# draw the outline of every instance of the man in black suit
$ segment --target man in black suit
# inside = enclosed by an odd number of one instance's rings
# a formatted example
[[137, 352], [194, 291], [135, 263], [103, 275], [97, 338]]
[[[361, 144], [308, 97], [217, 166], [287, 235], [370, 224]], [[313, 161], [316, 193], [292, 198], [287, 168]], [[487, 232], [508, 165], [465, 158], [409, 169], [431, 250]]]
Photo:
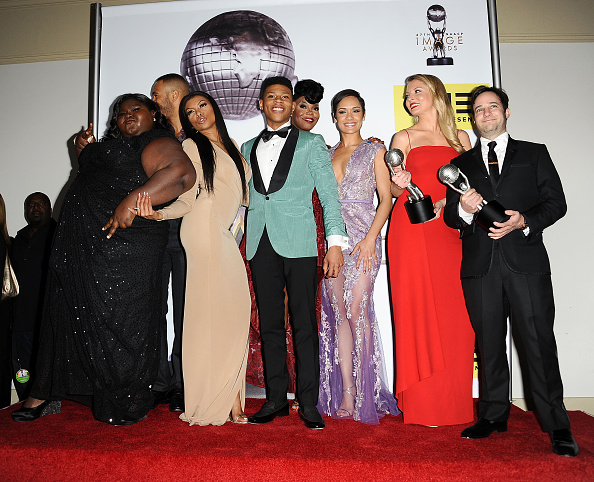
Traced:
[[[183, 328], [183, 314], [185, 297], [186, 263], [185, 251], [182, 246], [179, 234], [182, 218], [163, 221], [169, 223], [169, 238], [165, 253], [162, 276], [163, 309], [161, 327], [161, 351], [159, 371], [152, 387], [154, 398], [153, 408], [162, 403], [168, 403], [170, 412], [184, 412], [183, 372], [181, 361], [182, 334]], [[173, 73], [168, 73], [156, 79], [151, 89], [152, 100], [158, 104], [162, 114], [166, 117], [174, 134], [179, 142], [183, 142], [187, 136], [183, 130], [179, 116], [179, 106], [183, 97], [189, 93], [189, 84], [181, 75]], [[167, 316], [170, 279], [173, 308], [173, 340], [171, 354], [169, 353]]]
[[[543, 431], [550, 433], [554, 453], [566, 456], [575, 456], [580, 452], [570, 430], [570, 422], [563, 403], [563, 388], [559, 368], [553, 326], [555, 312], [549, 262], [543, 242], [543, 230], [565, 215], [567, 209], [561, 182], [545, 145], [513, 140], [505, 129], [510, 113], [507, 94], [501, 89], [481, 86], [473, 92], [472, 101], [474, 121], [481, 138], [475, 147], [452, 161], [468, 178], [472, 189], [462, 195], [448, 188], [444, 219], [447, 225], [460, 230], [463, 246], [461, 277], [466, 303], [474, 330], [482, 363], [480, 371], [480, 397], [477, 423], [461, 432], [462, 438], [484, 438], [495, 432], [505, 432], [510, 411], [509, 392], [509, 370], [506, 352], [507, 317], [510, 313], [525, 347], [532, 394]], [[509, 219], [490, 228], [488, 232], [478, 226], [474, 219], [484, 195], [486, 200], [496, 200], [508, 209]]]

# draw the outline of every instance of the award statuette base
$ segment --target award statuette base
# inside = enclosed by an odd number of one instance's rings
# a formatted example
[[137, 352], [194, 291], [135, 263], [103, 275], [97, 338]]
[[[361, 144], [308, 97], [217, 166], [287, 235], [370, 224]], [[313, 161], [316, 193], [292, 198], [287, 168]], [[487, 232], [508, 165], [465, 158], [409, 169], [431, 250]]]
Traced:
[[423, 223], [435, 217], [433, 203], [430, 196], [428, 196], [423, 199], [416, 201], [406, 201], [404, 204], [407, 213], [411, 224], [416, 224]]
[[475, 217], [475, 223], [488, 232], [490, 227], [494, 227], [493, 222], [499, 222], [501, 223], [506, 221], [511, 217], [505, 213], [505, 209], [498, 201], [491, 201], [486, 204], [483, 207]]
[[453, 59], [452, 57], [444, 57], [442, 58], [428, 58], [427, 61], [427, 66], [446, 65], [452, 65], [454, 64]]

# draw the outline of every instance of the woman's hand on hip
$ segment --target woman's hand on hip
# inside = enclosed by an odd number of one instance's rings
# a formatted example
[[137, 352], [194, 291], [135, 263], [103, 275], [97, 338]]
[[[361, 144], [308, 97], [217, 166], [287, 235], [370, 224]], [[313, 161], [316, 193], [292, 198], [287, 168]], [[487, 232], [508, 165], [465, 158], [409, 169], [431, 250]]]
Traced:
[[375, 251], [376, 244], [374, 239], [369, 239], [366, 237], [356, 244], [350, 255], [354, 255], [359, 251], [359, 255], [356, 263], [356, 267], [358, 270], [362, 264], [364, 274], [365, 273], [370, 272], [373, 267], [373, 262], [377, 267], [378, 261]]

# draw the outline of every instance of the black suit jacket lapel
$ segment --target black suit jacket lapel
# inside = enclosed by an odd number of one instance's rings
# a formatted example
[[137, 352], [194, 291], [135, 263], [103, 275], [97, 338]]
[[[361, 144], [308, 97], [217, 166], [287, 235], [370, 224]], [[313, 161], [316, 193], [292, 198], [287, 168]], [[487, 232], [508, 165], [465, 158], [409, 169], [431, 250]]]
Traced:
[[478, 167], [483, 175], [488, 176], [489, 176], [489, 174], [487, 170], [483, 159], [482, 154], [480, 139], [479, 139], [476, 144], [472, 151], [473, 156], [478, 165]]
[[474, 188], [486, 199], [490, 199], [494, 196], [495, 186], [485, 164], [482, 154], [481, 144], [479, 139], [474, 148], [470, 151], [473, 159], [473, 166], [468, 168], [477, 169], [479, 173], [475, 172], [464, 173], [469, 177], [470, 187]]
[[501, 173], [500, 177], [500, 181], [506, 174], [509, 170], [511, 165], [515, 162], [515, 155], [518, 150], [518, 143], [513, 139], [509, 136], [508, 144], [505, 155]]
[[280, 190], [283, 186], [287, 178], [292, 162], [296, 146], [300, 131], [296, 127], [292, 127], [289, 133], [286, 141], [280, 154], [279, 159], [272, 175], [267, 193], [272, 193]]
[[265, 131], [263, 130], [258, 136], [253, 143], [250, 155], [250, 162], [252, 170], [253, 182], [254, 187], [257, 192], [261, 194], [266, 194], [266, 190], [264, 186], [258, 162], [256, 153], [258, 144], [259, 144], [262, 134]]

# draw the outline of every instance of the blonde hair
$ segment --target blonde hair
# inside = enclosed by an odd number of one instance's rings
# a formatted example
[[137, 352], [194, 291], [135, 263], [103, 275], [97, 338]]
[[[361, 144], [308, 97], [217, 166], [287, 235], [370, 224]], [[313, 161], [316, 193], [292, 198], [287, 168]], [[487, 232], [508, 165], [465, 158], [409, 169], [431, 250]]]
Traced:
[[[405, 82], [407, 86], [412, 80], [418, 80], [426, 84], [430, 91], [433, 99], [433, 103], [438, 113], [438, 124], [449, 145], [458, 152], [461, 153], [466, 151], [458, 137], [453, 108], [444, 86], [440, 79], [435, 76], [427, 74], [416, 74], [408, 77]], [[415, 125], [418, 121], [418, 117], [414, 117]]]
[[[7, 228], [6, 217], [6, 212], [5, 203], [1, 194], [0, 195], [0, 233], [3, 237], [7, 245], [11, 244], [10, 243], [10, 239]], [[4, 262], [4, 260], [1, 261]]]

